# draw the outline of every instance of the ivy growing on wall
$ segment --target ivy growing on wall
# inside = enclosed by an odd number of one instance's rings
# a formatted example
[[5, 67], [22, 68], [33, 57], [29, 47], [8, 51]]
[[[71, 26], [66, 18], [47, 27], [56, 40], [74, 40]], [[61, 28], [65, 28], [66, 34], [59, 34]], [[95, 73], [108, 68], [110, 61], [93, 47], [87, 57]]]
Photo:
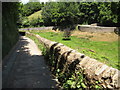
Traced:
[[4, 57], [10, 50], [17, 41], [19, 36], [18, 35], [17, 22], [19, 18], [19, 9], [20, 3], [18, 2], [3, 2], [2, 5], [2, 58], [4, 58]]

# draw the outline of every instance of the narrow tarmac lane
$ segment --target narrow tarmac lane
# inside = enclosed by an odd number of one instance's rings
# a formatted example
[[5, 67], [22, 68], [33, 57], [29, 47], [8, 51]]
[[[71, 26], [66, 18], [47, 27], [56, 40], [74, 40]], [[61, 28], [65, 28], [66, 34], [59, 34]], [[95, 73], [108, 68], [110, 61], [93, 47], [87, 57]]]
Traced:
[[4, 65], [3, 69], [3, 73], [2, 75], [3, 79], [2, 81], [3, 85], [3, 88], [55, 88], [56, 83], [53, 79], [49, 70], [49, 69], [45, 63], [44, 58], [41, 53], [41, 52], [36, 45], [32, 40], [24, 36], [22, 36], [19, 41], [17, 46], [10, 56], [7, 59], [9, 60], [5, 60], [8, 62]]

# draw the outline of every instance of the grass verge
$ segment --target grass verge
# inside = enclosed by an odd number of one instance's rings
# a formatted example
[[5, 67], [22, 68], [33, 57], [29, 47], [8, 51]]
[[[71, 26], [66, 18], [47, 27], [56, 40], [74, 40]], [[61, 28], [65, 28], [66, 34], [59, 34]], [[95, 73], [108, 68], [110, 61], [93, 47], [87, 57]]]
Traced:
[[37, 45], [38, 47], [42, 52], [42, 54], [45, 50], [45, 48], [43, 44], [41, 43], [40, 42], [35, 36], [30, 35], [26, 34], [26, 36], [33, 40]]

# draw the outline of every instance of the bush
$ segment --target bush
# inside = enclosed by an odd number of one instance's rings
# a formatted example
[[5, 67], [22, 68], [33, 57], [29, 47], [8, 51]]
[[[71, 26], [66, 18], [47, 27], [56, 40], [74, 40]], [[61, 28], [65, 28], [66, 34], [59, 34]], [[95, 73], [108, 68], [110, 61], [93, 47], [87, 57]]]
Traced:
[[70, 30], [64, 30], [64, 34], [63, 38], [64, 36], [63, 40], [70, 40], [71, 32]]

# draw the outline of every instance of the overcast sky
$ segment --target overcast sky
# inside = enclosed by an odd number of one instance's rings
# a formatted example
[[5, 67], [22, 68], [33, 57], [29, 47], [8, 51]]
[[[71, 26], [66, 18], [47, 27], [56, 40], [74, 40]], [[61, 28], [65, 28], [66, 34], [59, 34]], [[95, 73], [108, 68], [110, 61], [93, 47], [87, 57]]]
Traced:
[[25, 4], [30, 0], [19, 0], [24, 4]]
[[[29, 2], [29, 0], [19, 0], [24, 4], [25, 4]], [[50, 0], [39, 0], [37, 1], [44, 2], [48, 2]], [[53, 0], [53, 1], [54, 1], [55, 0]]]

